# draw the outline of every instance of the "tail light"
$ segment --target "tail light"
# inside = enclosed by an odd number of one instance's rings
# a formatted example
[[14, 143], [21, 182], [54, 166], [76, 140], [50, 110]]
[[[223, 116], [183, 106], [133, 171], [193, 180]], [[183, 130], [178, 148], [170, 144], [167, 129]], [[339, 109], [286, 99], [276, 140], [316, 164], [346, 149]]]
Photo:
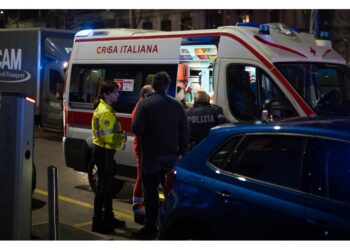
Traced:
[[165, 198], [173, 189], [174, 185], [176, 181], [176, 176], [177, 172], [175, 168], [171, 170], [165, 175], [164, 184], [164, 192]]

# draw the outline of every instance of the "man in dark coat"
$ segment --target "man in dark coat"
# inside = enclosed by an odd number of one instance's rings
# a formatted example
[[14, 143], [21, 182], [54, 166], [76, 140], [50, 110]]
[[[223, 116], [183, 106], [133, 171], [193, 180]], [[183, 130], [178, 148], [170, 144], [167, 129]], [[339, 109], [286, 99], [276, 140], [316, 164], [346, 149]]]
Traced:
[[145, 216], [145, 226], [138, 231], [132, 234], [133, 237], [140, 239], [153, 239], [157, 237], [158, 230], [157, 226], [159, 207], [158, 186], [163, 180], [166, 173], [172, 169], [176, 160], [180, 158], [187, 152], [189, 137], [189, 130], [184, 108], [178, 100], [166, 94], [170, 83], [170, 76], [165, 71], [156, 73], [152, 86], [155, 92], [149, 95], [148, 98], [142, 101], [136, 111], [135, 118], [132, 125], [132, 132], [140, 138], [142, 155], [142, 181], [144, 194]]

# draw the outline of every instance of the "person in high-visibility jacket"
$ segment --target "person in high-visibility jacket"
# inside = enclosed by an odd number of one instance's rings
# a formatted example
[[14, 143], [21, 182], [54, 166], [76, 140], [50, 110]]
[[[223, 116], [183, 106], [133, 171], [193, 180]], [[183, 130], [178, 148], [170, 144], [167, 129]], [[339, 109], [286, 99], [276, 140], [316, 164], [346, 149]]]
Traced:
[[112, 82], [104, 82], [101, 86], [99, 94], [94, 105], [95, 108], [92, 119], [93, 155], [93, 159], [97, 167], [98, 176], [96, 192], [94, 202], [94, 211], [92, 227], [92, 231], [102, 233], [114, 233], [114, 227], [125, 227], [125, 222], [117, 219], [114, 217], [112, 205], [113, 197], [112, 185], [116, 166], [114, 159], [115, 152], [121, 149], [126, 137], [123, 132], [119, 121], [113, 108], [113, 105], [117, 102], [119, 95], [119, 86]]

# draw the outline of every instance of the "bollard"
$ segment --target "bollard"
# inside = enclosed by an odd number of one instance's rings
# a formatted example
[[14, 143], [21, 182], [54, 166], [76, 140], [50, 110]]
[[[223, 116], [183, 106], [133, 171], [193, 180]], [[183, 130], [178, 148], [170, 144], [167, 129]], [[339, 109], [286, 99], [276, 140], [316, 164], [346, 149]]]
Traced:
[[57, 168], [54, 166], [49, 166], [48, 169], [48, 196], [49, 218], [49, 239], [52, 240], [58, 240], [58, 234], [59, 229], [58, 227], [59, 223], [58, 216], [58, 202], [57, 181]]

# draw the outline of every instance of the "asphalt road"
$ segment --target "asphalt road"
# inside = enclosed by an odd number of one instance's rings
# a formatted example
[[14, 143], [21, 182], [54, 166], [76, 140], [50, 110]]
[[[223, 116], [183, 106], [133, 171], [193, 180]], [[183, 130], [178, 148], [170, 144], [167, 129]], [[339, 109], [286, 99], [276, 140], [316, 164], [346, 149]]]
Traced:
[[37, 171], [37, 184], [33, 195], [32, 204], [32, 239], [45, 240], [49, 239], [48, 222], [49, 222], [48, 209], [48, 195], [47, 170], [50, 165], [57, 167], [58, 176], [57, 181], [59, 200], [58, 198], [59, 218], [59, 240], [96, 240], [100, 239], [125, 240], [129, 240], [131, 232], [138, 230], [141, 226], [133, 222], [133, 218], [131, 201], [132, 191], [132, 184], [125, 185], [113, 204], [114, 212], [117, 217], [126, 221], [126, 229], [116, 229], [116, 235], [104, 235], [91, 232], [91, 227], [93, 211], [93, 204], [94, 194], [89, 186], [86, 173], [77, 172], [72, 169], [65, 166], [63, 153], [62, 138], [60, 135], [50, 132], [46, 132], [36, 129], [34, 135], [35, 139], [34, 144], [34, 160]]

